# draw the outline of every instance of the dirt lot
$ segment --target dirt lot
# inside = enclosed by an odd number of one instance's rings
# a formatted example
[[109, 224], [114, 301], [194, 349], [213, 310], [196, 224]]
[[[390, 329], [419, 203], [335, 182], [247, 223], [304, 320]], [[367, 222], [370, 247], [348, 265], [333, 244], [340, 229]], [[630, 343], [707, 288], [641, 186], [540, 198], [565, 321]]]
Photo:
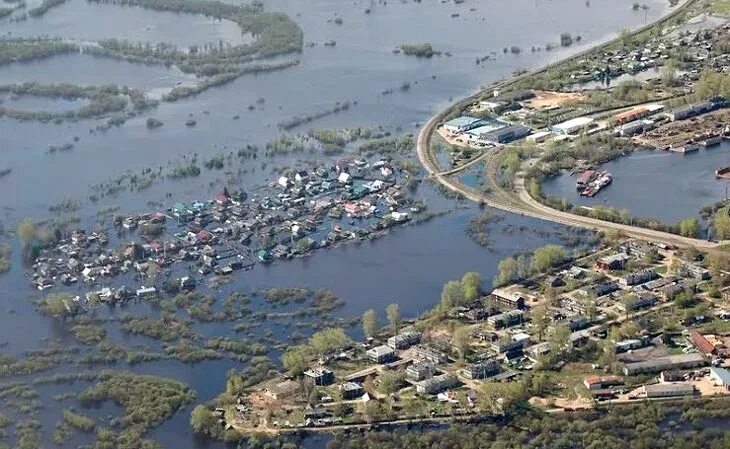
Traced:
[[695, 388], [699, 391], [702, 396], [708, 396], [728, 394], [728, 392], [721, 386], [716, 386], [708, 377], [693, 382]]
[[562, 398], [550, 398], [532, 397], [529, 401], [530, 405], [548, 408], [560, 408], [568, 410], [581, 410], [594, 408], [594, 403], [591, 399], [585, 398], [570, 399]]
[[529, 100], [522, 102], [523, 106], [528, 109], [539, 110], [557, 106], [561, 106], [568, 102], [584, 100], [587, 97], [582, 93], [577, 92], [573, 93], [568, 93], [544, 91], [535, 91], [535, 97]]
[[468, 142], [466, 136], [455, 136], [453, 135], [442, 127], [439, 127], [437, 130], [438, 134], [449, 144], [469, 148]]

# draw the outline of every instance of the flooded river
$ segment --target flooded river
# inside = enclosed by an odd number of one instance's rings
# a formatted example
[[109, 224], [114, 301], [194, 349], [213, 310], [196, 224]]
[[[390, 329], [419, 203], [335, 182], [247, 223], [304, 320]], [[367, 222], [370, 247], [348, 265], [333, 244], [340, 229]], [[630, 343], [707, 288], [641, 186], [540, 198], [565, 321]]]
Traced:
[[[25, 216], [40, 220], [50, 218], [49, 206], [69, 198], [80, 200], [81, 208], [75, 213], [84, 224], [93, 222], [97, 208], [115, 206], [126, 212], [147, 211], [149, 201], [170, 202], [210, 198], [225, 181], [225, 175], [159, 183], [146, 190], [88, 201], [92, 187], [126, 172], [164, 166], [194, 152], [204, 158], [249, 144], [262, 145], [283, 133], [277, 124], [294, 116], [327, 110], [338, 102], [351, 101], [350, 109], [295, 129], [290, 132], [359, 126], [384, 127], [395, 134], [414, 132], [428, 117], [451, 102], [519, 69], [537, 67], [615, 36], [619, 30], [644, 25], [644, 12], [632, 12], [632, 0], [514, 0], [468, 0], [461, 4], [431, 0], [417, 2], [389, 2], [317, 0], [265, 0], [265, 10], [286, 12], [303, 27], [306, 45], [296, 67], [277, 72], [248, 76], [177, 103], [163, 104], [151, 112], [105, 132], [90, 133], [100, 121], [54, 124], [0, 119], [0, 169], [10, 168], [13, 172], [0, 178], [0, 221], [9, 229]], [[399, 302], [403, 316], [412, 317], [434, 307], [443, 283], [468, 271], [479, 271], [489, 284], [500, 258], [559, 240], [560, 227], [519, 216], [507, 216], [491, 228], [489, 248], [478, 246], [463, 233], [468, 221], [480, 212], [476, 206], [459, 206], [457, 210], [419, 225], [402, 228], [374, 242], [321, 251], [312, 256], [241, 273], [219, 293], [285, 286], [329, 288], [347, 303], [336, 314], [351, 318], [372, 307], [381, 312], [388, 303]], [[16, 23], [0, 20], [0, 33], [16, 36], [48, 35], [74, 39], [122, 38], [140, 42], [166, 42], [184, 46], [225, 41], [234, 45], [247, 39], [233, 23], [192, 16], [172, 14], [72, 0], [38, 18]], [[0, 85], [28, 81], [98, 85], [112, 83], [157, 92], [192, 80], [175, 67], [147, 66], [73, 53], [23, 64], [0, 65]], [[17, 241], [13, 240], [13, 269], [0, 277], [0, 341], [7, 344], [3, 352], [18, 354], [24, 349], [70, 339], [63, 324], [39, 316], [31, 303], [42, 295], [30, 289], [22, 267]], [[632, 198], [626, 192], [644, 188], [648, 195], [660, 195], [664, 187], [685, 195], [702, 189], [714, 199], [722, 189], [703, 176], [677, 181], [676, 174], [707, 157], [704, 153], [689, 156], [641, 153], [614, 162], [615, 183], [597, 201], [617, 190], [617, 198]], [[168, 361], [132, 367], [135, 371], [169, 375], [181, 379], [198, 391], [198, 401], [209, 400], [222, 388], [227, 370], [242, 366], [226, 360], [189, 365]], [[188, 427], [189, 407], [149, 435], [167, 447], [206, 447], [221, 446], [193, 438]], [[291, 164], [308, 154], [250, 161], [240, 179], [243, 188], [269, 180], [272, 166]], [[45, 387], [40, 396], [52, 404], [41, 413], [46, 438], [52, 431], [58, 408], [73, 405], [73, 400], [55, 404], [49, 398], [59, 391]], [[424, 59], [392, 53], [397, 45], [428, 42], [443, 55]], [[663, 164], [674, 172], [653, 171], [665, 181], [649, 186], [627, 168], [645, 160], [644, 172]], [[437, 210], [451, 210], [457, 205], [424, 186], [420, 194]], [[547, 53], [545, 45], [558, 42], [563, 31], [582, 36], [580, 44]], [[648, 21], [668, 12], [668, 1], [649, 0]], [[545, 185], [556, 192], [575, 194], [569, 179], [559, 178]], [[677, 200], [682, 218], [697, 208], [693, 199]], [[49, 154], [48, 147], [73, 142], [73, 151]], [[161, 120], [165, 125], [151, 131], [144, 123], [149, 116]], [[503, 54], [504, 47], [520, 46], [521, 54]], [[710, 151], [719, 164], [725, 148]], [[310, 439], [309, 447], [322, 447], [324, 440]], [[491, 55], [491, 60], [477, 65], [475, 59]], [[44, 106], [34, 100], [24, 100], [35, 109]], [[642, 208], [640, 200], [622, 207]], [[184, 126], [192, 116], [198, 126]], [[647, 215], [658, 215], [662, 210], [647, 210]], [[125, 311], [105, 311], [112, 317]], [[337, 41], [334, 47], [322, 45], [328, 41]]]

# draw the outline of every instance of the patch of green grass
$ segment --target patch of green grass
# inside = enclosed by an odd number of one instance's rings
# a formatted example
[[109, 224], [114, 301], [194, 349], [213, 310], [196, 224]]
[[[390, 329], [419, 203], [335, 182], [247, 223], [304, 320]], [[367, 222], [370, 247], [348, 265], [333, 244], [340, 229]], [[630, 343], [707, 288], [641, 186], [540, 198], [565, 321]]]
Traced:
[[724, 15], [730, 15], [730, 0], [718, 0], [718, 1], [714, 3], [712, 7], [712, 11], [717, 14]]

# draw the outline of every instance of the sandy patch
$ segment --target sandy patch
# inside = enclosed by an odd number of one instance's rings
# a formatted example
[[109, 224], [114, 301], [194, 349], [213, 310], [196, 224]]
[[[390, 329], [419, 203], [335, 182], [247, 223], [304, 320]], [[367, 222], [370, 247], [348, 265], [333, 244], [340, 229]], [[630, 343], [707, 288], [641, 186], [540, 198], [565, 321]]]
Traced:
[[525, 108], [537, 110], [561, 106], [568, 102], [575, 101], [580, 101], [586, 98], [585, 94], [578, 92], [563, 92], [541, 91], [534, 91], [535, 97], [531, 99], [521, 102]]

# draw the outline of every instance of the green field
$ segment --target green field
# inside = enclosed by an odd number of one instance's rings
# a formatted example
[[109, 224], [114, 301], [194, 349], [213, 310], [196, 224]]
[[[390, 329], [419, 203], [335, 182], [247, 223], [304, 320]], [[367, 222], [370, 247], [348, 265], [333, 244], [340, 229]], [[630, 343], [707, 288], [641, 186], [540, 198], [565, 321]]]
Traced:
[[713, 12], [717, 14], [726, 15], [730, 15], [730, 0], [718, 0], [712, 7]]

